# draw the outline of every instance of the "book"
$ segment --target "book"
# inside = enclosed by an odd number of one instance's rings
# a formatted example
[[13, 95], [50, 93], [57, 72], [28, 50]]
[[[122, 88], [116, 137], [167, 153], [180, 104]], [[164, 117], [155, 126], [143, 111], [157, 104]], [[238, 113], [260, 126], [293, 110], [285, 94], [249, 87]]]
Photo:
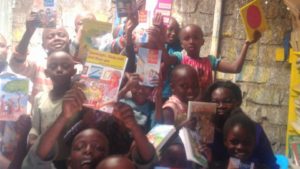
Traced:
[[300, 149], [300, 142], [292, 142], [290, 143], [291, 145], [291, 149], [292, 155], [294, 162], [297, 166], [300, 166], [300, 153], [299, 155]]
[[215, 114], [217, 105], [215, 103], [199, 102], [190, 101], [188, 104], [188, 111], [187, 118], [195, 120], [195, 128], [194, 128], [198, 133], [200, 137], [200, 141], [203, 143], [207, 143], [208, 144], [213, 143], [214, 135], [214, 125], [212, 121]]
[[261, 33], [267, 29], [267, 23], [263, 11], [260, 0], [254, 0], [240, 8], [240, 13], [245, 29], [247, 35], [247, 39], [251, 41], [254, 37], [253, 36], [255, 31], [257, 31], [261, 32]]
[[171, 15], [172, 10], [172, 6], [173, 0], [147, 0], [146, 3], [146, 10], [148, 10], [150, 15], [150, 18], [153, 18], [156, 13], [161, 13], [163, 17], [163, 21], [166, 26], [169, 22]]
[[32, 12], [36, 12], [38, 13], [39, 23], [38, 27], [45, 28], [55, 28], [56, 26], [57, 18], [56, 1], [57, 0], [34, 0]]
[[208, 167], [208, 163], [206, 159], [200, 152], [197, 148], [200, 144], [200, 141], [196, 133], [193, 131], [185, 127], [184, 127], [179, 131], [179, 135], [181, 139], [185, 149], [187, 160], [198, 164], [204, 167], [204, 168]]
[[140, 76], [142, 80], [142, 83], [140, 84], [147, 86], [154, 87], [158, 84], [153, 84], [153, 80], [154, 81], [159, 79], [159, 74], [161, 62], [162, 52], [161, 50], [150, 49], [144, 48], [139, 48], [139, 50], [137, 56], [137, 69], [136, 71]]
[[0, 75], [0, 121], [16, 121], [19, 117], [19, 116], [23, 114], [27, 114], [27, 105], [29, 97], [28, 98], [29, 86], [29, 80], [25, 78], [19, 77], [13, 74], [9, 73], [4, 73]]
[[136, 0], [117, 0], [116, 3], [118, 17], [126, 17], [130, 16], [138, 14], [137, 13], [137, 11]]
[[81, 79], [85, 86], [83, 90], [88, 100], [84, 104], [84, 106], [110, 113], [111, 113], [113, 109], [112, 107], [112, 103], [116, 102], [120, 86], [126, 65], [127, 61], [127, 57], [120, 55], [100, 51], [92, 49], [89, 49], [88, 55], [81, 75]]
[[229, 160], [229, 163], [227, 169], [254, 169], [254, 165], [255, 166], [253, 162], [251, 163], [244, 163], [239, 160], [239, 159], [231, 157]]
[[176, 130], [174, 126], [173, 125], [159, 124], [155, 126], [147, 133], [147, 137], [150, 143], [153, 144], [153, 145], [157, 152], [160, 152], [163, 147], [168, 141], [176, 132]]

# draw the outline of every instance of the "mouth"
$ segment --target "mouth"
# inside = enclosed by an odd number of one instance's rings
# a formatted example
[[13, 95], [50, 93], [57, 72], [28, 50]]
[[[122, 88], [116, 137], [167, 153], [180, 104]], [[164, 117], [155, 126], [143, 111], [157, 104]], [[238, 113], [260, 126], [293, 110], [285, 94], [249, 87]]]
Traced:
[[81, 167], [85, 169], [85, 168], [88, 169], [92, 166], [92, 160], [90, 159], [85, 159], [87, 160], [83, 160], [80, 164]]
[[247, 157], [247, 153], [243, 152], [236, 152], [235, 155], [236, 158], [241, 159], [245, 159]]
[[62, 49], [60, 48], [64, 47], [64, 43], [62, 42], [56, 42], [58, 43], [53, 43], [53, 45], [52, 46], [56, 49]]

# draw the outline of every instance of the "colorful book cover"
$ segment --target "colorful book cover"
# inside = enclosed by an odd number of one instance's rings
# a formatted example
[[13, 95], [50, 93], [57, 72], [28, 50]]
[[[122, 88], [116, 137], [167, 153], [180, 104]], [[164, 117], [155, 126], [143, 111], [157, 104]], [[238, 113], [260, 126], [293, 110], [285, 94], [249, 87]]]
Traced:
[[147, 9], [150, 13], [151, 19], [157, 13], [161, 13], [163, 17], [163, 21], [166, 26], [169, 22], [171, 15], [172, 10], [172, 6], [173, 0], [147, 0], [146, 3], [146, 11]]
[[253, 38], [254, 32], [257, 31], [261, 32], [261, 33], [267, 29], [267, 23], [263, 11], [260, 0], [253, 0], [253, 1], [240, 8], [240, 14], [242, 18], [242, 20], [244, 24], [247, 35], [247, 39], [251, 41]]
[[208, 163], [205, 157], [201, 154], [199, 149], [198, 149], [200, 141], [198, 135], [193, 131], [187, 128], [183, 127], [179, 132], [179, 135], [181, 139], [185, 149], [187, 160], [194, 162], [204, 167], [205, 169], [208, 165]]
[[126, 17], [130, 16], [138, 14], [137, 13], [137, 11], [136, 0], [117, 0], [116, 3], [118, 17]]
[[139, 48], [137, 59], [137, 69], [136, 71], [140, 76], [143, 81], [142, 80], [142, 85], [153, 87], [158, 84], [153, 83], [153, 82], [158, 80], [159, 78], [160, 65], [161, 63], [162, 51], [160, 50], [151, 49], [143, 48]]
[[173, 125], [169, 125], [159, 124], [155, 126], [148, 132], [147, 137], [150, 143], [152, 143], [158, 153], [165, 144], [172, 136], [176, 131], [175, 127]]
[[248, 163], [250, 164], [246, 163], [242, 163], [239, 159], [233, 158], [231, 157], [229, 161], [229, 163], [227, 169], [254, 169], [254, 165], [255, 167], [254, 163]]
[[5, 74], [1, 74], [0, 77], [0, 120], [7, 121], [16, 121], [20, 115], [25, 114], [27, 114], [28, 92], [29, 90], [29, 80], [25, 78], [21, 78], [9, 73]]
[[291, 150], [294, 161], [294, 163], [298, 166], [300, 166], [300, 153], [299, 155], [300, 149], [300, 142], [292, 142], [290, 143], [291, 145]]
[[127, 57], [110, 53], [98, 51], [99, 50], [89, 49], [88, 57], [87, 57], [85, 65], [83, 69], [81, 77], [82, 77], [82, 81], [85, 85], [84, 92], [87, 98], [87, 100], [84, 105], [85, 106], [90, 107], [94, 109], [104, 111], [110, 113], [112, 112], [112, 103], [116, 102], [120, 86], [126, 65], [127, 61]]
[[206, 143], [213, 143], [214, 135], [214, 125], [212, 121], [215, 114], [217, 105], [214, 103], [200, 102], [196, 102], [190, 101], [188, 104], [188, 119], [192, 119], [195, 120], [195, 129], [198, 133], [200, 137], [201, 142]]
[[52, 28], [56, 27], [57, 18], [56, 1], [57, 0], [34, 0], [33, 4], [33, 8], [32, 11], [38, 13], [39, 21], [39, 27], [44, 28]]

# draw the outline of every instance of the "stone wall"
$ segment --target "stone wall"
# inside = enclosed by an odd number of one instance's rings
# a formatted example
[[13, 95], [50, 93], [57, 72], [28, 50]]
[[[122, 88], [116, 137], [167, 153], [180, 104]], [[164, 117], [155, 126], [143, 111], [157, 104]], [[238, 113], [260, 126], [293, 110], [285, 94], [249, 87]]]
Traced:
[[[284, 34], [291, 29], [290, 17], [286, 7], [281, 0], [267, 0], [268, 3], [263, 5], [269, 25], [269, 30], [266, 31], [260, 41], [251, 47], [248, 53], [246, 61], [242, 72], [238, 75], [224, 74], [219, 73], [218, 78], [233, 80], [240, 84], [242, 89], [244, 98], [243, 105], [244, 110], [255, 120], [261, 123], [265, 129], [275, 151], [283, 153], [284, 149], [288, 107], [288, 93], [289, 85], [290, 65], [286, 62], [275, 62], [275, 49], [282, 46]], [[239, 13], [239, 8], [251, 0], [225, 0], [224, 5], [222, 20], [220, 44], [220, 55], [230, 61], [234, 60], [237, 55], [240, 51], [245, 40], [245, 34]], [[202, 27], [205, 37], [205, 44], [200, 51], [202, 56], [209, 54], [211, 41], [215, 0], [174, 0], [173, 16], [178, 19], [181, 25], [192, 23], [198, 24]], [[58, 22], [68, 28], [70, 34], [73, 34], [73, 23], [75, 15], [79, 11], [90, 9], [97, 13], [97, 17], [103, 20], [111, 21], [113, 17], [113, 7], [110, 0], [58, 0], [59, 4], [59, 14], [63, 18]], [[20, 39], [23, 32], [25, 19], [31, 8], [32, 0], [16, 0], [15, 7], [13, 10], [13, 41], [16, 42]], [[35, 41], [40, 41], [39, 33], [37, 33]]]
[[[284, 34], [291, 29], [291, 25], [289, 13], [282, 0], [267, 0], [263, 5], [269, 27], [267, 31], [263, 33], [263, 36], [258, 43], [253, 45], [248, 52], [245, 64], [241, 73], [236, 75], [218, 73], [218, 78], [232, 80], [236, 82], [241, 86], [243, 93], [243, 110], [255, 120], [262, 124], [273, 146], [274, 151], [284, 153], [285, 139], [288, 110], [288, 95], [290, 76], [290, 65], [286, 62], [279, 62], [275, 61], [275, 48], [282, 47]], [[242, 47], [246, 36], [239, 12], [240, 7], [252, 0], [225, 0], [223, 4], [223, 9], [220, 44], [220, 56], [227, 60], [232, 61], [236, 58]], [[191, 23], [197, 24], [201, 26], [204, 32], [205, 38], [205, 44], [201, 50], [201, 56], [209, 55], [212, 32], [215, 1], [207, 0], [175, 0], [173, 11], [174, 15], [179, 21], [183, 25]]]

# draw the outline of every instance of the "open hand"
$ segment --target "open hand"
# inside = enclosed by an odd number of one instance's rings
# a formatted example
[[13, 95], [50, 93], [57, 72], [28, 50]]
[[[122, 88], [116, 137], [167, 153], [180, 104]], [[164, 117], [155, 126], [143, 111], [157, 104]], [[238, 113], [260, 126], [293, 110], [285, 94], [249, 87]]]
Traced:
[[255, 43], [260, 39], [262, 35], [261, 34], [259, 31], [255, 31], [253, 34], [253, 40], [251, 41], [246, 41], [246, 43], [250, 44], [248, 45]]
[[138, 126], [137, 122], [136, 122], [134, 114], [132, 109], [129, 105], [122, 103], [119, 102], [114, 105], [113, 116], [121, 122], [126, 128], [130, 130]]

